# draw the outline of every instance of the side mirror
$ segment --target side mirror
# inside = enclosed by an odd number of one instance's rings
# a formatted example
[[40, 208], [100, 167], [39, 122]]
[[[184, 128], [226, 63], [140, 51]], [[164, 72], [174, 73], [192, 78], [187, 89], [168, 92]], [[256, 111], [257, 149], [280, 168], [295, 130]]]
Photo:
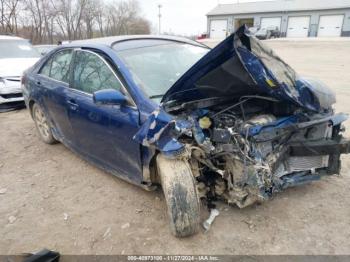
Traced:
[[126, 103], [127, 103], [128, 100], [126, 96], [123, 95], [120, 91], [113, 89], [103, 89], [105, 90], [100, 90], [93, 93], [93, 99], [94, 103], [98, 104], [109, 105], [122, 105]]

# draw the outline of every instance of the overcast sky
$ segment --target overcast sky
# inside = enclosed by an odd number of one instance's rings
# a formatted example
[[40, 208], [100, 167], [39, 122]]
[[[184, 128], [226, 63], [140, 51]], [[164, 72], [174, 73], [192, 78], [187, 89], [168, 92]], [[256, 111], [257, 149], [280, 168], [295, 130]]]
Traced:
[[[172, 32], [172, 33], [185, 35], [200, 34], [206, 31], [206, 14], [220, 2], [221, 4], [232, 3], [236, 3], [237, 0], [139, 0], [142, 10], [143, 15], [152, 22], [155, 32], [156, 33], [158, 29], [158, 4], [162, 4], [161, 13], [162, 13], [161, 28], [162, 32]], [[252, 2], [252, 0], [239, 0], [241, 2]], [[257, 1], [265, 1], [263, 0], [254, 0]]]

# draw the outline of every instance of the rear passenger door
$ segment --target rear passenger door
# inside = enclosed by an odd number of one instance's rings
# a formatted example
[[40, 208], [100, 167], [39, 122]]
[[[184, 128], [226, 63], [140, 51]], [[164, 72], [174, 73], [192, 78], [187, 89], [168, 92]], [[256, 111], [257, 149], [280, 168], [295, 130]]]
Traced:
[[54, 125], [54, 128], [58, 135], [71, 145], [75, 144], [74, 134], [68, 118], [67, 104], [66, 97], [69, 92], [70, 67], [73, 55], [73, 49], [64, 49], [54, 54], [41, 68], [37, 77], [36, 85], [42, 95], [42, 102], [47, 113]]
[[119, 106], [107, 105], [96, 105], [93, 101], [93, 92], [104, 89], [115, 89], [120, 91], [132, 101], [125, 88], [112, 68], [102, 55], [86, 50], [76, 50], [74, 57], [74, 62], [72, 68], [71, 91], [67, 99], [69, 105], [69, 118], [74, 131], [75, 135], [79, 142], [79, 149], [84, 154], [96, 161], [100, 165], [108, 169], [117, 170], [119, 174], [127, 176], [129, 180], [140, 183], [142, 178], [140, 152], [140, 145], [133, 140], [133, 135], [139, 130], [139, 113], [135, 105], [131, 102], [128, 104]]

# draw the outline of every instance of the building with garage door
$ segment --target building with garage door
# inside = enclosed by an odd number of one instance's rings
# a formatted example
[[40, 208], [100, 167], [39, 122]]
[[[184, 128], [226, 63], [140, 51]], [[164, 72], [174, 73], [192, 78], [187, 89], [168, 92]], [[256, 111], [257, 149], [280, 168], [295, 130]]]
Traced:
[[265, 28], [270, 27], [278, 27], [282, 37], [327, 37], [350, 36], [350, 0], [277, 0], [273, 1], [245, 2], [240, 2], [233, 4], [220, 4], [207, 14], [208, 34], [210, 38], [223, 38], [232, 32], [240, 26], [245, 24], [249, 27]]

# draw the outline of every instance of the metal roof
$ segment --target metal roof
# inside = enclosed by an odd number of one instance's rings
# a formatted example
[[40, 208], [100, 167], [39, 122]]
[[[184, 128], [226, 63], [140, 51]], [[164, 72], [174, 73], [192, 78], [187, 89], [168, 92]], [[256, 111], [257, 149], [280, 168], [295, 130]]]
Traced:
[[199, 45], [203, 45], [202, 44], [192, 40], [182, 37], [171, 36], [165, 35], [124, 35], [120, 36], [114, 36], [99, 38], [88, 39], [84, 40], [79, 40], [73, 41], [69, 44], [75, 44], [79, 45], [86, 44], [100, 44], [109, 46], [113, 46], [116, 42], [120, 42], [129, 40], [142, 39], [155, 39], [168, 40], [186, 43]]
[[275, 12], [301, 11], [320, 10], [325, 10], [345, 8], [350, 8], [350, 0], [276, 0], [274, 1], [245, 2], [230, 4], [220, 4], [217, 6], [207, 14], [208, 16], [213, 15], [236, 14], [260, 13]]

